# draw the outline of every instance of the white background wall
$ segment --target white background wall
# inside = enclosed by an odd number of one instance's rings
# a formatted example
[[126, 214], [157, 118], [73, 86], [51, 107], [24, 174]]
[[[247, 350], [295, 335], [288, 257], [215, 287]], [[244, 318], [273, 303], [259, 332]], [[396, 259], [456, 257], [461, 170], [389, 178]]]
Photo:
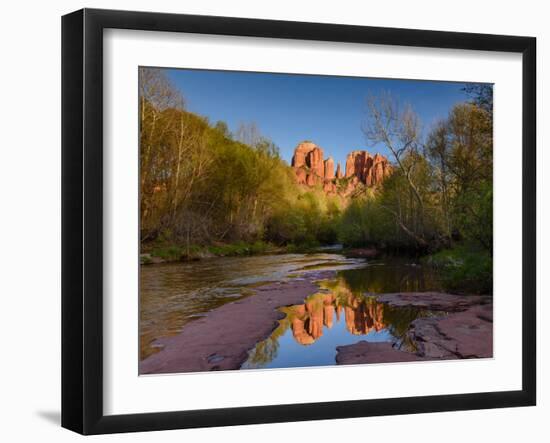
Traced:
[[[0, 437], [3, 441], [76, 441], [84, 438], [59, 427], [60, 395], [60, 15], [85, 7], [144, 10], [323, 22], [536, 36], [538, 40], [538, 78], [539, 226], [549, 225], [550, 219], [548, 200], [550, 179], [542, 177], [542, 168], [550, 171], [549, 156], [542, 153], [545, 124], [550, 118], [550, 93], [543, 87], [542, 78], [549, 75], [550, 33], [544, 2], [534, 0], [487, 2], [464, 0], [458, 2], [397, 0], [372, 2], [344, 0], [323, 4], [319, 1], [279, 0], [270, 2], [238, 0], [204, 0], [186, 3], [163, 0], [61, 1], [47, 2], [4, 2], [2, 9], [0, 91], [0, 321], [2, 344], [0, 367]], [[550, 435], [550, 385], [548, 381], [550, 328], [544, 314], [550, 305], [544, 298], [550, 289], [550, 248], [549, 235], [539, 228], [539, 372], [538, 407], [526, 408], [373, 418], [120, 435], [95, 437], [93, 441], [215, 441], [222, 438], [230, 442], [256, 441], [269, 442], [354, 440], [359, 441], [456, 442], [492, 440], [496, 442], [525, 440], [546, 441]], [[519, 151], [509, 153], [518, 157], [518, 176], [510, 179], [519, 180], [521, 157]]]

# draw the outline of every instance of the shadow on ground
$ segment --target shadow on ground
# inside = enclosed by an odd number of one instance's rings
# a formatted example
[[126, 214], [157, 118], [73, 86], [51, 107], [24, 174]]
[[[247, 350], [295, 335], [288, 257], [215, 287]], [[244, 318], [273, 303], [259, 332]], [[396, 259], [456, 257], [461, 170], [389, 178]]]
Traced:
[[52, 424], [60, 426], [61, 422], [61, 415], [60, 411], [55, 411], [51, 410], [49, 411], [37, 411], [36, 414], [38, 416], [44, 420]]

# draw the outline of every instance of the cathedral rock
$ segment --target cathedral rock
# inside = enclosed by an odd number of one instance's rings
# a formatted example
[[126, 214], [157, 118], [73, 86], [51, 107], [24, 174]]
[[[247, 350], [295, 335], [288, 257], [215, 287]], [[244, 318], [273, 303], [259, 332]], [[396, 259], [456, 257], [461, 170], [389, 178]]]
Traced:
[[366, 151], [353, 151], [347, 156], [345, 177], [357, 177], [359, 181], [368, 186], [374, 186], [382, 182], [391, 172], [391, 166], [387, 158], [378, 153], [372, 156]]
[[292, 162], [292, 166], [295, 171], [298, 184], [310, 186], [321, 185], [326, 192], [331, 193], [337, 192], [337, 184], [344, 184], [340, 187], [344, 194], [350, 194], [361, 183], [368, 187], [376, 186], [391, 174], [392, 167], [387, 158], [378, 153], [373, 156], [366, 151], [362, 150], [353, 151], [346, 156], [345, 173], [341, 171], [341, 166], [338, 162], [335, 173], [333, 158], [329, 156], [325, 161], [323, 149], [309, 141], [305, 141], [296, 146]]

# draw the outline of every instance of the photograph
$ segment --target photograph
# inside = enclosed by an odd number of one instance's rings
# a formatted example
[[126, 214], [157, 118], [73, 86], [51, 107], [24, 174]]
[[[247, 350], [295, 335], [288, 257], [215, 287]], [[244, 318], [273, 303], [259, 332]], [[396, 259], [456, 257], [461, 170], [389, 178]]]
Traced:
[[140, 245], [139, 298], [140, 375], [233, 370], [271, 369], [493, 358], [493, 84], [481, 83], [191, 69], [139, 66], [139, 104], [133, 111], [139, 120], [139, 175]]
[[544, 441], [549, 429], [550, 385], [543, 379], [550, 366], [550, 326], [544, 321], [550, 284], [550, 197], [550, 155], [543, 155], [543, 138], [550, 142], [550, 87], [540, 88], [550, 72], [550, 27], [542, 3], [529, 0], [515, 6], [468, 0], [447, 8], [435, 0], [379, 2], [222, 1], [183, 2], [128, 0], [31, 2], [6, 2], [3, 26], [2, 113], [2, 253], [3, 337], [8, 338], [0, 382], [3, 415], [0, 441], [74, 443], [92, 437], [94, 443], [130, 442], [269, 443], [355, 439], [436, 443]]

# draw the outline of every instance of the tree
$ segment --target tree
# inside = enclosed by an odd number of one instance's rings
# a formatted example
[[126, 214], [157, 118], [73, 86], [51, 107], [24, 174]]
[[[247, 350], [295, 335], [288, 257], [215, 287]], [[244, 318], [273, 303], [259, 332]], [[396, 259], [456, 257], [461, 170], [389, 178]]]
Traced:
[[163, 190], [166, 186], [166, 166], [169, 161], [170, 153], [165, 139], [178, 115], [169, 111], [175, 109], [184, 110], [184, 101], [182, 95], [173, 86], [162, 70], [153, 68], [139, 68], [140, 134], [140, 210], [142, 226], [147, 232], [149, 225], [149, 219], [153, 217], [155, 193]]
[[451, 179], [448, 162], [450, 155], [448, 125], [443, 121], [437, 123], [429, 135], [426, 145], [426, 153], [431, 160], [434, 170], [434, 174], [436, 181], [435, 186], [436, 190], [439, 195], [439, 205], [442, 214], [444, 230], [444, 234], [449, 242], [451, 241], [453, 229], [453, 224], [451, 215], [450, 196]]
[[476, 242], [488, 251], [492, 252], [492, 171], [493, 165], [492, 118], [488, 111], [473, 103], [463, 103], [453, 107], [447, 119], [439, 122], [429, 134], [426, 145], [426, 152], [436, 172], [437, 182], [436, 189], [440, 196], [439, 205], [444, 216], [447, 235], [455, 234], [455, 236]]
[[448, 167], [450, 172], [454, 190], [452, 208], [457, 227], [465, 237], [476, 242], [488, 251], [492, 252], [492, 190], [493, 150], [492, 119], [489, 113], [475, 104], [461, 104], [454, 107], [448, 119], [449, 145]]
[[231, 139], [232, 135], [230, 131], [226, 122], [220, 120], [215, 124], [214, 129], [215, 129], [226, 138]]
[[425, 238], [424, 227], [425, 206], [418, 184], [415, 180], [415, 171], [419, 164], [421, 157], [418, 152], [420, 144], [420, 120], [409, 105], [402, 105], [387, 92], [377, 96], [370, 95], [367, 99], [367, 117], [362, 126], [363, 131], [368, 141], [374, 145], [381, 144], [388, 148], [392, 155], [399, 172], [404, 178], [408, 187], [416, 202], [414, 226], [407, 224], [400, 208], [386, 206], [385, 209], [391, 212], [400, 228], [416, 242], [419, 247], [425, 248], [428, 244]]
[[247, 123], [241, 122], [239, 125], [235, 134], [235, 140], [247, 145], [254, 147], [261, 141], [262, 137], [259, 129], [255, 122], [251, 122]]
[[484, 83], [468, 83], [463, 89], [472, 99], [472, 103], [479, 107], [492, 117], [493, 113], [493, 85]]

